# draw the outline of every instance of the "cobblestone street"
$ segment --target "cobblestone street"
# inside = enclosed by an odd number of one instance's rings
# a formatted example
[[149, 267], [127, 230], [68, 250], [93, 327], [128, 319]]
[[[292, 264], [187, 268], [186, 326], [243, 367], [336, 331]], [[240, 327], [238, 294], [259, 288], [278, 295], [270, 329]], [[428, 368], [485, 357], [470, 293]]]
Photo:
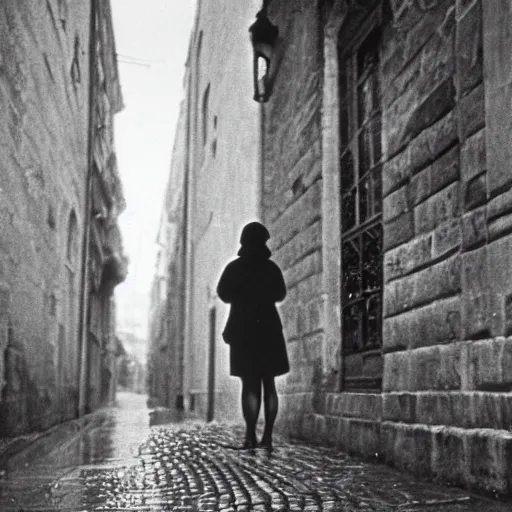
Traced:
[[119, 407], [104, 410], [58, 428], [27, 445], [25, 449], [7, 459], [3, 457], [0, 485], [0, 508], [1, 512], [40, 511], [281, 511], [404, 511], [423, 510], [456, 511], [510, 511], [510, 504], [495, 502], [455, 489], [418, 481], [412, 477], [379, 464], [366, 463], [330, 449], [277, 438], [274, 451], [270, 454], [264, 450], [242, 451], [237, 449], [242, 440], [243, 430], [241, 426], [215, 423], [179, 422], [149, 426], [169, 419], [147, 409], [142, 395], [119, 394]]

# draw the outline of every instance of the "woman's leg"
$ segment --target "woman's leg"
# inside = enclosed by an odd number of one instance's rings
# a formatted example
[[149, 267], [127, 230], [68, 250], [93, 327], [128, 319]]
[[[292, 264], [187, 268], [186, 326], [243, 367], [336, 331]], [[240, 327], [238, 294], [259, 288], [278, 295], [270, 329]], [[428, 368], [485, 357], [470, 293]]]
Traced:
[[246, 425], [246, 430], [245, 447], [256, 447], [256, 426], [261, 404], [261, 380], [259, 377], [247, 376], [242, 378], [242, 410]]
[[274, 377], [263, 377], [264, 401], [265, 423], [264, 433], [261, 442], [262, 445], [268, 447], [272, 447], [272, 437], [273, 429], [278, 410], [278, 401], [277, 390], [276, 392]]

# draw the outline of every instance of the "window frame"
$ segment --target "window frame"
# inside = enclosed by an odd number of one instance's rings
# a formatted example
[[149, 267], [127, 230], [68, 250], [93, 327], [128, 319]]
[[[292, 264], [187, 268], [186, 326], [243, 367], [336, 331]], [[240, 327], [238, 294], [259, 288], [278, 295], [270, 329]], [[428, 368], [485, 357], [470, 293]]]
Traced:
[[[340, 383], [342, 388], [352, 390], [349, 377], [345, 376], [345, 356], [382, 354], [382, 313], [384, 281], [383, 276], [383, 266], [382, 175], [384, 156], [382, 149], [382, 122], [381, 57], [382, 32], [384, 27], [382, 3], [374, 7], [362, 21], [359, 28], [352, 33], [343, 25], [338, 35], [337, 45], [338, 77], [339, 146], [338, 150], [340, 185], [340, 298], [342, 370], [343, 379]], [[373, 229], [377, 234], [378, 243], [377, 264], [378, 285], [365, 291], [364, 280], [371, 272], [365, 270], [364, 239], [371, 234]], [[355, 242], [358, 247], [357, 276], [356, 280], [359, 292], [351, 300], [347, 297], [349, 277], [345, 248]], [[360, 117], [360, 88], [372, 75], [377, 82], [377, 94], [368, 118]], [[359, 63], [360, 53], [371, 37], [376, 37], [376, 68], [359, 75]], [[368, 166], [361, 173], [360, 140], [364, 132], [371, 134], [369, 146], [371, 155]], [[365, 203], [368, 215], [362, 220], [361, 213], [361, 189], [366, 182], [373, 198]], [[348, 211], [345, 202], [354, 191], [354, 202], [352, 226], [347, 227], [345, 215]], [[355, 338], [350, 347], [346, 325], [355, 319], [358, 324]], [[343, 174], [348, 155], [352, 155], [352, 179], [346, 188], [347, 176]], [[372, 301], [377, 301], [378, 314], [373, 316], [374, 326], [370, 331], [371, 316], [368, 308]], [[378, 160], [374, 161], [374, 139], [379, 141]], [[381, 379], [377, 386], [373, 386], [367, 391], [380, 391]], [[378, 125], [378, 139], [370, 128]], [[369, 332], [373, 333], [374, 344], [369, 343]], [[366, 378], [363, 370], [359, 379]], [[373, 206], [368, 212], [368, 203]]]

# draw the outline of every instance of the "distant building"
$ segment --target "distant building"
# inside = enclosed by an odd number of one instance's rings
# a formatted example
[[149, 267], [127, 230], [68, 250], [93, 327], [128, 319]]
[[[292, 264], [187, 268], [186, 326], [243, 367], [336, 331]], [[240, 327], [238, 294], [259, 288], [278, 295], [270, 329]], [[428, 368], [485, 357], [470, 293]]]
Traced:
[[114, 307], [111, 290], [125, 277], [126, 267], [116, 220], [124, 205], [113, 145], [113, 116], [122, 108], [109, 1], [59, 1], [42, 3], [4, 2], [0, 5], [0, 107], [3, 113], [0, 123], [0, 152], [2, 165], [0, 183], [0, 435], [10, 435], [45, 428], [93, 409], [112, 399], [115, 366]]
[[156, 242], [158, 246], [155, 274], [152, 282], [148, 323], [149, 329], [148, 375], [147, 387], [150, 398], [158, 404], [166, 406], [170, 405], [170, 361], [169, 348], [170, 342], [168, 333], [167, 300], [169, 258], [172, 247], [168, 242], [170, 226], [168, 220], [167, 204], [164, 208], [161, 217]]
[[118, 343], [117, 356], [116, 383], [116, 390], [119, 391], [142, 393], [146, 392], [144, 372], [144, 366], [136, 357], [128, 353], [119, 338], [117, 338]]
[[150, 300], [149, 335], [150, 340], [148, 358], [148, 391], [151, 402], [157, 405], [182, 409], [184, 402], [184, 350], [185, 292], [185, 271], [186, 217], [185, 166], [187, 161], [186, 138], [186, 122], [187, 118], [186, 103], [182, 101], [173, 150], [171, 167], [156, 242], [158, 247], [155, 272]]
[[117, 382], [118, 390], [127, 391], [144, 394], [147, 392], [146, 385], [146, 341], [138, 337], [130, 331], [126, 330], [118, 330], [117, 337], [120, 346], [119, 355], [117, 361]]

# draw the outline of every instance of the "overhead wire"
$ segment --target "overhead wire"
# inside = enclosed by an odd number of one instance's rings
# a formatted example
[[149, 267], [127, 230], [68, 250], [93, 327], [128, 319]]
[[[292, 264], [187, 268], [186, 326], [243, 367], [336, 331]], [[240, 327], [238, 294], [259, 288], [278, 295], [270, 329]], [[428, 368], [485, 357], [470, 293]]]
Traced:
[[136, 65], [147, 68], [151, 68], [151, 66], [150, 64], [146, 64], [141, 62], [137, 62], [128, 60], [120, 59], [118, 57], [118, 62], [121, 63], [127, 64]]
[[154, 63], [162, 63], [162, 60], [154, 60], [141, 58], [123, 54], [117, 52], [118, 61], [123, 63], [137, 65], [149, 68]]

